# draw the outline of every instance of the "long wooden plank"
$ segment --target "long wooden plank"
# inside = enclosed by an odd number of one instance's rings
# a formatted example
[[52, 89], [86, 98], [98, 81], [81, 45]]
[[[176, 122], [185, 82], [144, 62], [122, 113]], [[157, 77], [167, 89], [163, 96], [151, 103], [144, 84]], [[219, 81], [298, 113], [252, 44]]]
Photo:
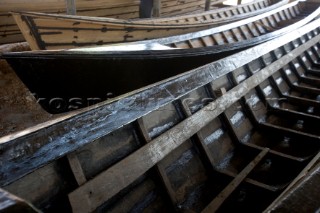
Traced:
[[215, 198], [202, 212], [203, 213], [211, 213], [216, 212], [223, 203], [231, 194], [245, 179], [249, 174], [256, 166], [266, 155], [269, 151], [269, 148], [264, 148], [255, 158], [255, 159], [250, 162], [237, 176], [237, 177], [232, 180], [228, 185], [228, 186], [221, 191]]
[[74, 212], [89, 212], [93, 211], [99, 206], [119, 192], [121, 190], [129, 185], [184, 142], [215, 118], [223, 112], [242, 97], [249, 91], [261, 83], [267, 78], [292, 60], [304, 51], [319, 42], [320, 34], [303, 45], [290, 52], [290, 54], [284, 56], [271, 64], [232, 89], [225, 94], [196, 113], [192, 116], [186, 119], [129, 156], [89, 181], [81, 187], [69, 194], [69, 199]]

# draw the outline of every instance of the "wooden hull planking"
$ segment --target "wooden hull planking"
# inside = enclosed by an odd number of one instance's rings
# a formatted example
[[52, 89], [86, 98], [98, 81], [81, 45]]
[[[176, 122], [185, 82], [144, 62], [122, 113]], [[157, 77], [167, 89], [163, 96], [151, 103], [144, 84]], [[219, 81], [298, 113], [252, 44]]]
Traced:
[[[0, 2], [0, 44], [24, 41], [24, 38], [21, 33], [13, 18], [9, 13], [11, 11], [30, 11], [62, 14], [66, 13], [66, 8], [65, 1], [52, 0], [40, 1], [34, 1], [32, 5], [12, 0], [13, 1], [4, 1]], [[93, 0], [95, 1], [78, 0], [76, 4], [77, 8], [77, 15], [84, 16], [106, 17], [124, 19], [135, 19], [139, 18], [139, 7], [140, 1], [129, 1], [125, 0], [119, 1]], [[204, 10], [202, 5], [206, 4], [204, 0], [197, 1], [191, 0], [181, 2], [179, 1], [167, 0], [169, 1], [163, 1], [162, 10], [162, 15], [176, 15], [197, 10]], [[250, 10], [254, 11], [256, 7], [265, 7], [269, 6], [269, 1], [263, 0], [253, 6], [247, 7], [242, 10], [250, 11]], [[212, 1], [211, 8], [218, 2]]]
[[320, 122], [319, 100], [320, 94], [320, 20], [318, 19], [295, 31], [183, 74], [82, 110], [68, 114], [54, 120], [18, 133], [0, 138], [1, 155], [4, 162], [0, 168], [0, 185], [6, 190], [30, 201], [42, 210], [85, 212], [100, 211], [116, 212], [143, 211], [162, 212], [166, 211], [221, 212], [240, 211], [261, 212], [288, 186], [310, 161], [318, 163], [320, 146], [318, 126], [313, 124]]
[[[10, 43], [17, 42], [25, 40], [14, 20], [11, 14], [8, 13], [11, 11], [34, 11], [51, 13], [66, 14], [66, 4], [64, 0], [62, 1], [59, 0], [33, 1], [33, 4], [29, 4], [21, 1], [16, 1], [0, 1], [0, 44]], [[116, 1], [96, 0], [92, 1], [80, 0], [77, 3], [77, 14], [85, 16], [109, 17], [126, 19], [131, 18], [135, 18], [139, 17], [139, 7], [140, 1], [130, 1], [126, 0]]]
[[[153, 40], [144, 44], [149, 47], [153, 43], [158, 43], [185, 49], [173, 49], [157, 51], [150, 50], [144, 51], [117, 52], [113, 51], [93, 50], [91, 48], [68, 51], [39, 51], [3, 54], [2, 58], [6, 58], [21, 79], [39, 101], [38, 103], [47, 111], [54, 114], [74, 110], [115, 97], [179, 74], [235, 53], [242, 50], [274, 38], [292, 30], [297, 29], [307, 23], [320, 14], [320, 8], [313, 7], [314, 11], [304, 11], [294, 10], [296, 4], [289, 8], [268, 14], [258, 16], [249, 20], [243, 20], [217, 29], [213, 29], [208, 32], [208, 36], [198, 37], [192, 34], [193, 39], [187, 39], [186, 35], [182, 36], [185, 40], [179, 38]], [[54, 106], [54, 100], [65, 103]], [[298, 16], [301, 11], [307, 16]], [[180, 67], [176, 70], [172, 70], [171, 67]], [[288, 20], [295, 21], [292, 25]], [[234, 40], [236, 36], [238, 41]]]
[[234, 7], [229, 7], [216, 9], [209, 11], [187, 15], [183, 15], [171, 17], [143, 19], [131, 20], [135, 23], [156, 24], [192, 24], [197, 23], [210, 22], [214, 20], [223, 18], [225, 19], [227, 18], [232, 20], [232, 17], [236, 17], [240, 15], [246, 16], [250, 15], [250, 16], [261, 13], [261, 9], [265, 12], [270, 9], [274, 9], [290, 2], [288, 1], [271, 2], [267, 0], [260, 0], [254, 2], [241, 5]]
[[[126, 42], [156, 38], [187, 33], [210, 28], [219, 24], [226, 23], [225, 18], [212, 19], [214, 20], [202, 23], [201, 22], [195, 22], [192, 24], [168, 24], [157, 23], [153, 24], [149, 23], [142, 23], [131, 21], [112, 19], [88, 17], [53, 15], [37, 13], [12, 13], [21, 31], [33, 50], [46, 49], [62, 49], [80, 46], [100, 45], [113, 43]], [[239, 16], [238, 18], [244, 18], [244, 16]], [[261, 14], [264, 10], [260, 9]], [[249, 13], [245, 15], [251, 15]]]

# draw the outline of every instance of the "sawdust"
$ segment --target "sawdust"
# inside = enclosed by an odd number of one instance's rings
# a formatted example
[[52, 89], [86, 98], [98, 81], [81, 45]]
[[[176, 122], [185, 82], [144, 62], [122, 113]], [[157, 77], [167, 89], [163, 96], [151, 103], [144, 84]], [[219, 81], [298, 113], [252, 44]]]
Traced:
[[[24, 84], [21, 81], [10, 66], [3, 58], [0, 62], [0, 137], [25, 129], [32, 126], [46, 121], [54, 117], [42, 109], [34, 97]], [[25, 46], [15, 46], [13, 50], [18, 51], [25, 50]]]

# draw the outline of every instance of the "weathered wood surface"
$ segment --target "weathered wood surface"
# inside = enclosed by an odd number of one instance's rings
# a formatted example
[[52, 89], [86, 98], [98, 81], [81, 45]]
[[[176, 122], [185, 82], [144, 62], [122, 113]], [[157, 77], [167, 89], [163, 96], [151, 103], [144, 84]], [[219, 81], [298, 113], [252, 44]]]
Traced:
[[[229, 50], [233, 48], [241, 48], [242, 45], [246, 46], [255, 45], [257, 41], [262, 41], [285, 32], [287, 30], [292, 30], [296, 27], [302, 26], [310, 21], [317, 16], [319, 10], [317, 10], [305, 17], [304, 16], [308, 13], [299, 10], [297, 6], [297, 1], [281, 8], [285, 10], [278, 9], [265, 14], [259, 15], [253, 18], [250, 18], [210, 29], [192, 33], [169, 37], [136, 42], [122, 43], [114, 45], [107, 45], [95, 48], [76, 48], [71, 50], [76, 51], [78, 50], [83, 51], [90, 51], [97, 52], [105, 50], [116, 50], [135, 49], [142, 48], [138, 50], [152, 50], [155, 44], [163, 45], [162, 47], [168, 46], [174, 48], [180, 48], [184, 49], [215, 46], [214, 50], [221, 53], [221, 50]], [[288, 21], [294, 18], [295, 20], [294, 24], [289, 25], [290, 21]], [[177, 53], [181, 50], [173, 50], [169, 51], [173, 53]], [[228, 46], [219, 46], [227, 43], [232, 44]], [[302, 12], [305, 15], [298, 15]], [[313, 8], [317, 8], [317, 4]]]
[[33, 205], [24, 200], [17, 197], [18, 196], [13, 195], [6, 191], [2, 189], [0, 189], [0, 212], [3, 213], [13, 213], [17, 212], [34, 213], [40, 213], [40, 211], [36, 209]]
[[[66, 0], [48, 0], [44, 1], [40, 0], [36, 0], [31, 4], [25, 1], [17, 0], [11, 1], [0, 1], [0, 44], [12, 43], [16, 42], [20, 42], [25, 40], [13, 18], [8, 12], [15, 11], [34, 11], [52, 13], [60, 13], [64, 14], [68, 12], [67, 11]], [[77, 15], [103, 17], [122, 18], [126, 19], [131, 18], [139, 18], [139, 7], [140, 1], [136, 0], [121, 0], [117, 1], [103, 0], [95, 0], [91, 1], [85, 0], [76, 0], [76, 5]]]
[[215, 19], [227, 18], [230, 20], [234, 18], [249, 16], [253, 16], [271, 10], [289, 3], [289, 1], [279, 1], [274, 3], [264, 0], [257, 1], [235, 7], [230, 7], [215, 9], [210, 11], [192, 14], [184, 15], [169, 17], [164, 17], [149, 19], [143, 19], [133, 20], [134, 22], [139, 23], [153, 23], [176, 24], [178, 23], [183, 24], [187, 24], [209, 22]]
[[69, 198], [74, 211], [79, 212], [91, 212], [118, 193], [122, 189], [126, 187], [132, 183], [152, 167], [202, 128], [207, 125], [215, 118], [243, 96], [270, 76], [284, 65], [288, 63], [304, 51], [319, 42], [320, 35], [303, 45], [292, 51], [291, 54], [284, 56], [271, 64], [229, 91], [225, 94], [196, 113], [192, 116], [186, 119], [165, 133], [115, 165], [100, 174], [96, 177], [77, 189], [73, 192], [69, 194]]
[[[296, 82], [285, 81], [281, 69], [288, 69], [287, 64], [294, 62], [304, 54], [308, 54], [316, 64], [319, 59], [319, 19], [299, 29], [273, 40], [167, 80], [77, 112], [67, 114], [58, 119], [0, 139], [1, 156], [6, 164], [1, 165], [1, 183], [14, 192], [20, 189], [20, 193], [28, 190], [16, 186], [17, 182], [24, 183], [23, 179], [34, 180], [40, 170], [49, 170], [46, 164], [53, 161], [59, 167], [58, 159], [62, 159], [74, 150], [88, 182], [79, 187], [75, 185], [76, 181], [66, 177], [67, 170], [63, 170], [65, 175], [54, 175], [54, 181], [64, 179], [71, 187], [68, 191], [73, 208], [88, 211], [98, 208], [107, 211], [147, 209], [152, 210], [172, 210], [172, 206], [166, 204], [165, 200], [168, 192], [158, 192], [161, 187], [149, 170], [158, 163], [166, 165], [165, 172], [179, 201], [175, 207], [181, 210], [201, 211], [233, 180], [265, 146], [271, 148], [266, 156], [239, 186], [241, 190], [234, 191], [241, 194], [246, 193], [252, 198], [259, 197], [255, 202], [250, 202], [254, 208], [262, 208], [299, 173], [305, 164], [319, 149], [319, 134], [310, 124], [306, 112], [312, 111], [308, 102], [300, 100], [300, 96], [315, 103], [312, 115], [319, 117], [319, 104], [314, 94], [306, 92], [299, 96], [299, 92], [292, 86]], [[293, 113], [287, 116], [271, 111], [265, 112], [266, 103], [278, 100], [276, 94], [289, 96], [299, 99], [299, 103], [281, 99], [286, 105], [279, 104], [278, 108], [288, 108], [301, 114]], [[152, 141], [144, 145], [135, 127], [135, 121], [142, 117], [146, 123], [146, 129]], [[195, 133], [202, 137], [204, 143], [215, 159], [205, 166], [206, 159], [196, 151], [200, 146], [196, 140]], [[181, 114], [180, 100], [187, 105], [192, 115], [185, 117]], [[225, 87], [226, 92], [218, 97], [205, 95], [215, 93], [209, 92], [209, 87], [213, 92]], [[238, 205], [226, 205], [236, 203], [229, 199], [220, 207], [225, 210]], [[309, 68], [299, 68], [301, 72], [309, 73]], [[51, 176], [47, 175], [47, 182], [52, 186]], [[251, 195], [251, 187], [258, 193]], [[66, 197], [66, 191], [60, 190], [64, 194], [59, 197]], [[152, 97], [154, 101], [147, 101], [147, 97]], [[86, 192], [79, 197], [80, 190]], [[83, 198], [85, 202], [74, 202]], [[156, 118], [162, 118], [158, 124]], [[274, 77], [276, 84], [271, 83]], [[232, 158], [226, 157], [232, 153]], [[299, 62], [300, 67], [305, 63]], [[303, 156], [302, 162], [298, 157]], [[260, 86], [263, 93], [259, 93]], [[250, 191], [243, 192], [245, 188]], [[220, 187], [215, 187], [216, 182]]]
[[[26, 4], [25, 2], [16, 0], [12, 1], [0, 1], [0, 35], [1, 37], [0, 44], [11, 43], [13, 42], [24, 41], [24, 39], [12, 16], [7, 12], [14, 11], [31, 11], [51, 13], [67, 13], [66, 9], [65, 0], [57, 0], [37, 1], [32, 4]], [[95, 1], [79, 0], [77, 3], [77, 15], [101, 17], [122, 18], [122, 19], [137, 18], [139, 17], [139, 9], [140, 1], [130, 1], [126, 0], [116, 1], [94, 0]], [[204, 0], [188, 0], [183, 2], [172, 0], [163, 1], [163, 15], [171, 16], [172, 15], [182, 14], [198, 10], [203, 10]], [[267, 6], [268, 2], [263, 4]]]
[[[32, 49], [61, 49], [80, 46], [101, 45], [111, 43], [127, 42], [132, 41], [143, 40], [181, 34], [209, 28], [215, 25], [224, 23], [231, 20], [230, 18], [226, 19], [222, 17], [209, 16], [208, 21], [203, 21], [204, 17], [199, 20], [189, 17], [188, 20], [195, 20], [191, 24], [171, 23], [166, 20], [165, 22], [159, 21], [144, 22], [102, 18], [85, 17], [35, 13], [24, 13], [12, 13], [19, 27], [30, 45]], [[243, 10], [240, 16], [234, 15], [229, 10], [229, 15], [233, 16], [237, 19], [252, 15], [257, 15], [257, 13], [251, 14], [251, 12], [247, 13]], [[261, 9], [257, 7], [257, 11], [262, 12], [269, 8]]]

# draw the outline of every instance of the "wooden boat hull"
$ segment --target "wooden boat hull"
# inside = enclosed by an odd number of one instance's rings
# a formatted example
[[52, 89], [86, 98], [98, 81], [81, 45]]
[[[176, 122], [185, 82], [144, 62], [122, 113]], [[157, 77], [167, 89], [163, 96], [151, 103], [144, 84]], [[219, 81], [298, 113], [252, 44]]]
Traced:
[[[34, 5], [31, 5], [19, 2], [12, 0], [14, 1], [4, 1], [0, 3], [0, 44], [22, 41], [25, 40], [13, 18], [9, 13], [11, 11], [30, 11], [62, 14], [66, 13], [66, 8], [65, 1], [52, 0], [40, 1], [34, 1]], [[89, 16], [104, 17], [124, 19], [135, 19], [139, 18], [139, 9], [140, 1], [129, 1], [125, 0], [119, 1], [111, 1], [99, 0], [89, 1], [81, 0], [76, 2], [77, 15], [84, 16]], [[191, 0], [183, 1], [184, 2], [170, 0], [162, 1], [161, 15], [180, 15], [189, 11], [193, 11], [201, 9], [202, 4], [202, 11], [204, 11], [205, 0], [195, 1]], [[238, 12], [233, 10], [235, 14], [247, 11], [252, 11], [256, 10], [255, 6], [248, 5]], [[263, 0], [253, 4], [259, 4], [259, 7], [265, 7], [269, 5], [269, 1]], [[225, 13], [227, 11], [221, 10], [221, 17], [229, 16], [229, 12]], [[216, 2], [212, 0], [211, 7], [212, 9]], [[168, 21], [167, 19], [162, 21]]]
[[[230, 44], [224, 42], [229, 41], [221, 40], [216, 43], [221, 45], [195, 46], [191, 46], [187, 44], [206, 44], [202, 42], [195, 42], [196, 38], [184, 41], [173, 38], [170, 43], [168, 38], [166, 45], [190, 49], [182, 49], [156, 50], [121, 52], [97, 51], [92, 50], [84, 51], [75, 50], [71, 51], [52, 51], [12, 53], [3, 54], [3, 58], [7, 59], [20, 78], [35, 96], [41, 106], [50, 113], [59, 113], [73, 110], [85, 107], [123, 94], [157, 82], [182, 73], [194, 68], [201, 66], [229, 55], [274, 38], [304, 25], [320, 14], [320, 9], [313, 8], [316, 10], [307, 17], [301, 16], [295, 18], [296, 23], [287, 26], [280, 22], [276, 26], [276, 21], [271, 21], [271, 17], [277, 17], [278, 13], [272, 13], [266, 18], [273, 23], [272, 27], [283, 26], [279, 30], [262, 33], [257, 37], [252, 37], [242, 41], [236, 42], [230, 40]], [[242, 25], [235, 24], [236, 28], [228, 28], [230, 32], [241, 29], [248, 24], [246, 20]], [[217, 31], [212, 30], [214, 38], [222, 37], [222, 34], [216, 35], [220, 32], [227, 34], [224, 27], [223, 30]], [[251, 33], [260, 31], [258, 24], [255, 28], [251, 28]], [[144, 45], [149, 46], [154, 42], [162, 43], [158, 41], [154, 40]], [[171, 67], [180, 67], [172, 71]], [[258, 18], [253, 21], [258, 22]], [[188, 37], [184, 35], [183, 38]]]
[[261, 0], [235, 6], [218, 8], [209, 11], [201, 12], [193, 14], [176, 16], [172, 17], [160, 17], [154, 18], [136, 19], [130, 20], [135, 23], [154, 24], [174, 24], [172, 25], [181, 24], [187, 24], [185, 25], [191, 24], [211, 22], [216, 20], [227, 19], [231, 21], [239, 18], [239, 16], [244, 18], [249, 16], [253, 16], [274, 9], [283, 5], [290, 2], [288, 1], [278, 1]]
[[205, 212], [228, 212], [233, 211], [262, 212], [296, 177], [301, 178], [306, 170], [302, 171], [305, 167], [312, 168], [319, 160], [319, 135], [318, 126], [320, 115], [318, 98], [319, 94], [320, 19], [290, 33], [183, 74], [80, 111], [68, 114], [44, 124], [10, 135], [0, 138], [2, 164], [0, 168], [0, 185], [7, 191], [32, 202], [37, 207], [45, 211], [91, 212], [96, 211], [119, 212], [141, 211], [176, 212], [182, 211]]
[[[136, 41], [164, 37], [192, 32], [210, 28], [214, 26], [228, 22], [231, 20], [221, 17], [217, 19], [213, 18], [207, 21], [203, 22], [203, 20], [195, 21], [190, 24], [184, 24], [176, 23], [174, 24], [157, 22], [155, 23], [147, 23], [131, 21], [104, 18], [86, 17], [33, 13], [18, 12], [20, 13], [12, 13], [21, 31], [33, 50], [46, 49], [62, 49], [82, 46], [99, 45], [114, 43]], [[256, 15], [256, 13], [251, 14], [250, 12], [244, 15], [238, 16], [235, 15], [235, 18], [243, 18], [247, 15]], [[262, 8], [259, 12], [264, 12]], [[282, 4], [285, 2], [279, 2]]]
[[[66, 14], [66, 5], [65, 1], [55, 0], [48, 0], [44, 1], [36, 0], [31, 4], [26, 3], [21, 1], [11, 0], [13, 1], [0, 1], [0, 44], [3, 44], [16, 42], [25, 41], [25, 40], [19, 28], [16, 24], [12, 15], [8, 12], [15, 11], [33, 11], [51, 13]], [[86, 1], [88, 0], [80, 0], [76, 2], [77, 10], [77, 15], [87, 16], [108, 17], [128, 19], [129, 18], [139, 18], [139, 7], [140, 1], [134, 1], [122, 0], [118, 1], [100, 0]]]

